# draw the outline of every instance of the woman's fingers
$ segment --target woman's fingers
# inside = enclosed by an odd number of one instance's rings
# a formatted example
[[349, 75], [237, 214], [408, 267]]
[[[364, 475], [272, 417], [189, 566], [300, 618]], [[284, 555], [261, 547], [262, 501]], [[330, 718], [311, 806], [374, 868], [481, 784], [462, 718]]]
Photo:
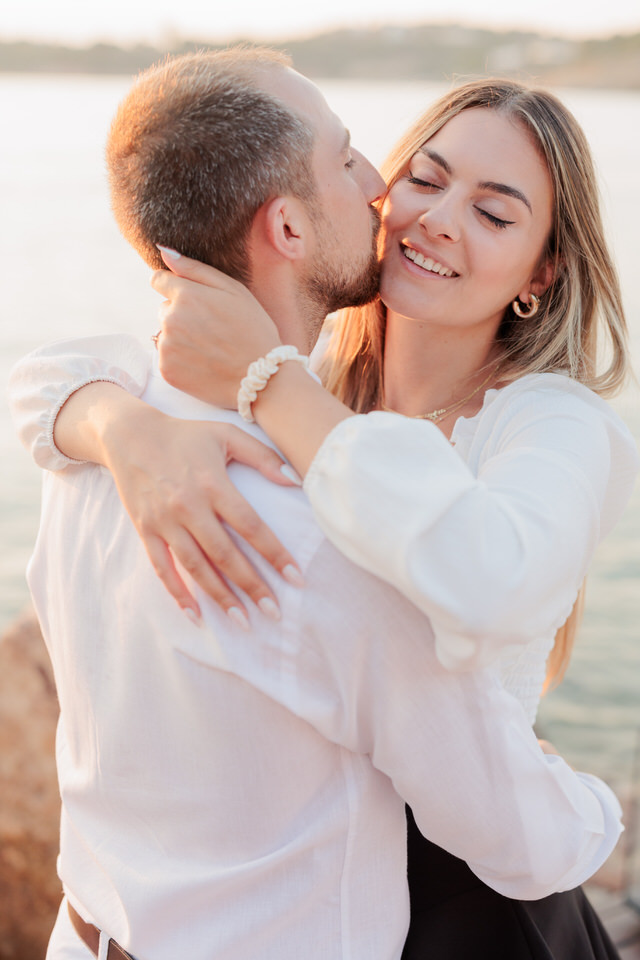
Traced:
[[[244, 629], [249, 629], [249, 618], [244, 605], [212, 567], [196, 543], [187, 531], [183, 530], [172, 535], [172, 549], [159, 537], [155, 535], [143, 538], [147, 552], [157, 576], [190, 620], [198, 626], [202, 625], [202, 617], [199, 605], [187, 588], [176, 567], [176, 560], [202, 589], [219, 605], [235, 624]], [[262, 604], [262, 610], [266, 606], [268, 611], [275, 610], [275, 619], [279, 615], [275, 603]]]
[[[213, 519], [207, 525], [209, 529], [198, 534], [184, 528], [176, 530], [172, 535], [171, 551], [180, 565], [189, 575], [237, 625], [245, 629], [249, 629], [249, 618], [245, 605], [233, 591], [223, 577], [228, 577], [232, 582], [256, 601], [261, 611], [274, 620], [280, 619], [279, 609], [271, 592], [219, 522]], [[206, 541], [206, 554], [204, 547], [202, 540]]]
[[[247, 595], [263, 614], [273, 620], [280, 619], [279, 605], [272, 591], [217, 518], [210, 515], [201, 523], [176, 527], [167, 535], [171, 550], [169, 555], [172, 562], [173, 557], [197, 584], [240, 626], [249, 627], [249, 622], [246, 607], [229, 585], [228, 581]], [[174, 565], [163, 557], [161, 551], [156, 548], [152, 561], [158, 575], [181, 606], [187, 605], [190, 596]], [[268, 544], [276, 556], [277, 548], [283, 549], [274, 537], [275, 545]], [[292, 560], [285, 550], [283, 562]]]
[[174, 299], [178, 292], [188, 294], [191, 284], [186, 278], [182, 278], [166, 270], [161, 269], [153, 272], [150, 279], [150, 284], [155, 291], [163, 296], [168, 300]]
[[232, 425], [228, 425], [226, 440], [227, 456], [228, 460], [236, 460], [254, 468], [269, 480], [284, 485], [302, 486], [302, 481], [295, 471], [270, 447], [245, 431]]
[[142, 532], [142, 538], [156, 573], [183, 610], [192, 614], [191, 619], [199, 620], [200, 608], [177, 569], [174, 561], [240, 626], [249, 627], [247, 609], [232, 588], [238, 587], [269, 619], [279, 620], [280, 612], [276, 596], [223, 525], [223, 521], [265, 558], [289, 584], [303, 586], [303, 577], [293, 557], [230, 482], [226, 489], [216, 488], [214, 505], [205, 509], [201, 501], [189, 508], [185, 504], [181, 510], [175, 499], [171, 508], [173, 524], [160, 532]]
[[214, 518], [210, 518], [203, 526], [189, 531], [189, 543], [184, 537], [172, 547], [176, 557], [194, 580], [227, 612], [237, 607], [247, 620], [247, 609], [232, 590], [227, 581], [247, 595], [263, 614], [274, 621], [280, 618], [279, 606], [273, 592], [223, 526]]
[[[215, 491], [215, 511], [220, 518], [252, 547], [289, 583], [296, 586], [303, 586], [302, 574], [292, 555], [233, 485], [229, 482]], [[217, 534], [212, 541], [209, 535], [218, 533], [210, 528], [194, 527], [194, 535], [211, 561], [235, 584], [242, 588], [259, 607], [262, 597], [269, 597], [275, 602], [273, 595], [240, 551], [235, 551], [228, 555], [220, 555], [221, 542]], [[242, 566], [237, 561], [236, 552], [243, 562]]]
[[175, 276], [187, 278], [216, 289], [232, 291], [237, 287], [243, 286], [240, 283], [221, 271], [209, 265], [182, 255], [177, 250], [157, 245], [163, 260], [169, 269]]
[[189, 591], [176, 569], [173, 557], [165, 541], [156, 534], [142, 535], [144, 545], [155, 572], [167, 590], [192, 622], [201, 624], [201, 613], [200, 608], [195, 598]]

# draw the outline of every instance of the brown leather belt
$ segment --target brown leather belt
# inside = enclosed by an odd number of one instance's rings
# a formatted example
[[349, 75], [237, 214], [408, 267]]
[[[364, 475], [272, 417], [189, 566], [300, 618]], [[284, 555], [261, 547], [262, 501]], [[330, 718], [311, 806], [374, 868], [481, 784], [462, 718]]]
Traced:
[[[77, 934], [96, 957], [98, 957], [100, 932], [97, 927], [84, 921], [70, 903], [68, 903], [68, 911], [73, 926]], [[108, 946], [107, 960], [136, 960], [112, 939], [111, 939]]]

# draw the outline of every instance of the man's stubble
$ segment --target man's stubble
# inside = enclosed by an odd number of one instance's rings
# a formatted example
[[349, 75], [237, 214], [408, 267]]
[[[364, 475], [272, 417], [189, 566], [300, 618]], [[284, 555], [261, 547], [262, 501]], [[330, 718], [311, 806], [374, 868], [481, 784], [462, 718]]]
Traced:
[[315, 216], [317, 235], [317, 250], [312, 267], [303, 282], [301, 294], [320, 319], [316, 337], [326, 315], [344, 307], [365, 305], [375, 299], [379, 291], [380, 271], [377, 240], [381, 221], [379, 212], [374, 208], [370, 208], [372, 224], [371, 248], [355, 262], [345, 257], [344, 251], [334, 250], [333, 232], [327, 220], [320, 214]]

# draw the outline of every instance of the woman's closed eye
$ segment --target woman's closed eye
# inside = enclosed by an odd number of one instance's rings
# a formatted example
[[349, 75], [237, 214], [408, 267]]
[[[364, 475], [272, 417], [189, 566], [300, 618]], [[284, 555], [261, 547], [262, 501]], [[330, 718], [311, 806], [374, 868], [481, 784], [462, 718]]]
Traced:
[[500, 229], [504, 229], [515, 222], [500, 218], [481, 208], [475, 207], [478, 213], [492, 224]]
[[421, 187], [430, 189], [436, 191], [443, 190], [442, 186], [439, 185], [430, 181], [424, 180], [414, 176], [410, 171], [407, 177], [408, 182]]

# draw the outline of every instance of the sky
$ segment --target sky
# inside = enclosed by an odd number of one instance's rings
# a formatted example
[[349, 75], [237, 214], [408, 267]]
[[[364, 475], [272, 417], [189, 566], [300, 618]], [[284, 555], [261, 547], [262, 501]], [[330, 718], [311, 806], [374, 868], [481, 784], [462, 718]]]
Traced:
[[107, 3], [94, 3], [82, 0], [25, 0], [21, 3], [4, 3], [0, 18], [0, 40], [20, 39], [81, 45], [98, 41], [128, 44], [140, 41], [169, 46], [174, 39], [221, 41], [240, 38], [263, 40], [286, 39], [344, 26], [352, 27], [387, 24], [406, 24], [430, 22], [454, 22], [500, 29], [510, 27], [578, 37], [640, 31], [640, 6], [636, 0], [609, 0], [599, 3], [582, 0], [538, 0], [534, 3], [517, 4], [512, 0], [493, 0], [480, 6], [478, 0], [447, 0], [446, 5], [429, 0], [398, 10], [397, 0], [324, 0], [320, 3], [297, 3], [293, 0], [165, 0], [111, 0]]

